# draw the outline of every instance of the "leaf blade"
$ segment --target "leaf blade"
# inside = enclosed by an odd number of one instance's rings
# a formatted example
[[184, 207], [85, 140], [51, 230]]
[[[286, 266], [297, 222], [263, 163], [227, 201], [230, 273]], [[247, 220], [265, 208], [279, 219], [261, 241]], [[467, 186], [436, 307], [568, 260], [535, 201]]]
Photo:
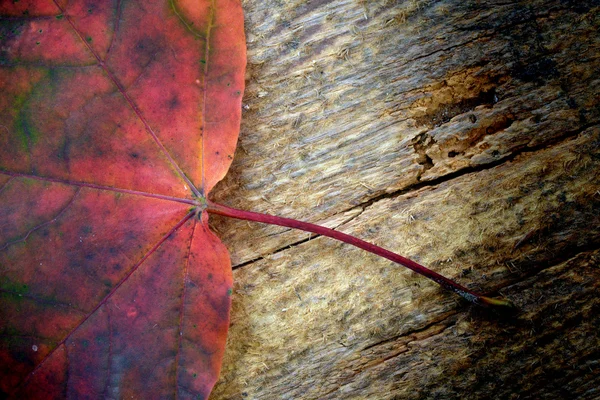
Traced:
[[[0, 205], [0, 262], [0, 361], [1, 391], [13, 396], [66, 397], [141, 395], [159, 393], [167, 397], [207, 396], [218, 377], [226, 339], [231, 295], [231, 273], [228, 252], [208, 228], [206, 214], [194, 210], [200, 203], [196, 198], [207, 193], [229, 168], [237, 139], [244, 81], [245, 53], [242, 9], [238, 1], [206, 1], [196, 10], [191, 2], [115, 2], [89, 6], [84, 2], [54, 3], [56, 7], [23, 9], [23, 2], [1, 12], [9, 17], [0, 21], [5, 52], [0, 55]], [[197, 26], [204, 24], [213, 37], [203, 42]], [[169, 327], [155, 333], [155, 325]]]

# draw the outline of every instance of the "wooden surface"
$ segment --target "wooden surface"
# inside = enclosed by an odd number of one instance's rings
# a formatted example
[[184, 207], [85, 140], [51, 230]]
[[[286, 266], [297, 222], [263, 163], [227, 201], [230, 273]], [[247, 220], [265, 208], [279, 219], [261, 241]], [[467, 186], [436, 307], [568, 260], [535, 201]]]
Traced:
[[235, 281], [231, 328], [222, 375], [211, 399], [349, 399], [478, 398], [543, 399], [600, 397], [600, 296], [600, 174], [600, 11], [599, 1], [362, 1], [358, 0], [304, 1], [245, 0], [248, 51], [247, 89], [240, 141], [231, 172], [214, 192], [213, 199], [231, 206], [292, 217], [329, 226], [383, 246], [422, 263], [476, 290], [506, 295], [521, 308], [517, 315], [500, 315], [475, 308], [402, 267], [331, 240], [281, 228], [211, 217], [211, 222], [231, 252]]

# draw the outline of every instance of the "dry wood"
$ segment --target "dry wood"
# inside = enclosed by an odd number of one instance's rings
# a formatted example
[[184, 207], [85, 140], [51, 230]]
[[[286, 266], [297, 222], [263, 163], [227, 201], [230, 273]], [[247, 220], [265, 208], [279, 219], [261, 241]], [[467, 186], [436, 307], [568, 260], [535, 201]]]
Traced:
[[501, 292], [522, 308], [518, 315], [495, 315], [474, 308], [409, 271], [342, 244], [278, 228], [212, 217], [212, 223], [232, 253], [235, 284], [231, 332], [221, 379], [212, 399], [481, 398], [594, 398], [600, 396], [599, 286], [600, 202], [600, 59], [600, 2], [531, 1], [527, 2], [433, 1], [248, 1], [244, 2], [249, 53], [248, 84], [240, 143], [231, 173], [215, 190], [214, 199], [235, 207], [293, 217], [334, 227], [408, 256], [465, 285], [486, 292]]

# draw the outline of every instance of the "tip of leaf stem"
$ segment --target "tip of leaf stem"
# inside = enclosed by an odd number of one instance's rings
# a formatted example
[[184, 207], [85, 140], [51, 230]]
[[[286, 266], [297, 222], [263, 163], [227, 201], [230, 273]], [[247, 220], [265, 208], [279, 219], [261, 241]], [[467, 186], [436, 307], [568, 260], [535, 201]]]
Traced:
[[205, 210], [208, 208], [208, 204], [207, 199], [203, 196], [194, 196], [195, 202], [197, 209], [199, 209], [200, 212]]
[[518, 308], [510, 300], [500, 297], [491, 298], [493, 297], [480, 296], [479, 300], [482, 305], [497, 308], [501, 308], [515, 310]]

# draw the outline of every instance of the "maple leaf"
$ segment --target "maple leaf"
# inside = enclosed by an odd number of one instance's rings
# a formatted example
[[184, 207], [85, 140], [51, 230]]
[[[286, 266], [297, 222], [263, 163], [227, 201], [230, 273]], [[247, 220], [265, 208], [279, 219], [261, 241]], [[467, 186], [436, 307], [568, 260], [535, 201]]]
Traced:
[[228, 328], [232, 279], [228, 252], [208, 228], [203, 198], [226, 172], [232, 160], [238, 135], [245, 62], [245, 42], [240, 1], [220, 0], [196, 4], [184, 1], [62, 2], [21, 1], [1, 4], [0, 139], [0, 391], [14, 397], [199, 397], [207, 397], [219, 373]]

